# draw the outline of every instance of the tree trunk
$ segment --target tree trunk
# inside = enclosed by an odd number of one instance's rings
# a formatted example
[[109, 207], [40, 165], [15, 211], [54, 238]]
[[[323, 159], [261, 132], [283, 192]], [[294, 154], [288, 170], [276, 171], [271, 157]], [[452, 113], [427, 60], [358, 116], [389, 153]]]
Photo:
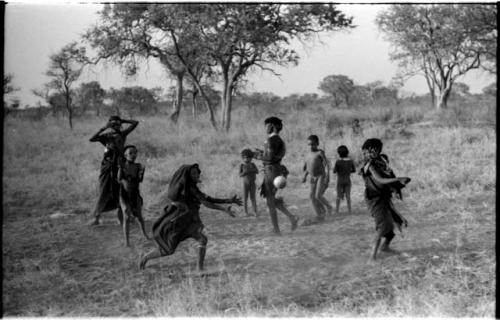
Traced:
[[175, 123], [177, 122], [182, 104], [183, 96], [183, 82], [184, 72], [178, 72], [180, 73], [176, 73], [176, 95], [172, 108], [172, 113], [170, 116], [170, 120]]
[[440, 92], [439, 97], [439, 101], [437, 107], [438, 110], [445, 109], [447, 108], [447, 102], [451, 92], [451, 84], [447, 86], [446, 85], [445, 89]]
[[196, 118], [196, 110], [198, 109], [197, 98], [198, 94], [198, 90], [195, 88], [193, 88], [192, 93], [192, 114], [193, 118]]
[[221, 98], [222, 102], [221, 119], [221, 126], [224, 130], [229, 131], [231, 124], [231, 119], [232, 97], [232, 85], [233, 84], [228, 81], [224, 81], [225, 83]]

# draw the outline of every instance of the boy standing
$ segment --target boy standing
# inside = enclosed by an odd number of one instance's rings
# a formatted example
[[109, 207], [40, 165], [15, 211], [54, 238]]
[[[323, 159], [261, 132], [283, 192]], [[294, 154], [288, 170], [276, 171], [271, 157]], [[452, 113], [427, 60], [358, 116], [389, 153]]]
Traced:
[[258, 170], [256, 166], [252, 161], [253, 156], [253, 152], [249, 149], [244, 149], [241, 153], [243, 163], [240, 164], [239, 175], [243, 181], [243, 193], [244, 209], [246, 216], [249, 216], [247, 205], [248, 197], [250, 196], [254, 213], [257, 218], [258, 215], [256, 201], [255, 192], [256, 194], [256, 177]]
[[261, 195], [265, 197], [269, 210], [273, 227], [274, 234], [281, 235], [278, 223], [277, 212], [277, 208], [290, 219], [292, 232], [297, 228], [299, 219], [289, 212], [284, 203], [283, 198], [276, 198], [277, 189], [273, 182], [276, 177], [286, 174], [284, 171], [284, 166], [281, 165], [281, 161], [286, 152], [285, 144], [279, 135], [279, 133], [283, 127], [281, 119], [274, 117], [268, 117], [264, 122], [268, 138], [264, 146], [264, 150], [255, 149], [254, 154], [255, 159], [262, 160], [264, 167], [264, 178], [261, 187]]
[[303, 179], [303, 183], [305, 183], [308, 175], [310, 175], [310, 198], [314, 209], [316, 213], [318, 222], [324, 221], [325, 217], [325, 212], [328, 211], [328, 215], [332, 215], [332, 207], [323, 195], [328, 187], [330, 176], [330, 164], [325, 155], [324, 150], [319, 149], [319, 138], [315, 135], [310, 135], [308, 138], [308, 145], [311, 151], [304, 165], [304, 169], [305, 173]]
[[132, 145], [124, 147], [124, 154], [125, 162], [120, 167], [118, 171], [118, 181], [120, 186], [119, 195], [119, 202], [121, 210], [118, 216], [121, 225], [123, 225], [123, 231], [125, 239], [125, 245], [129, 247], [129, 223], [136, 217], [144, 237], [149, 240], [148, 236], [145, 229], [144, 220], [142, 216], [142, 210], [143, 200], [140, 194], [139, 188], [139, 184], [143, 181], [145, 168], [142, 164], [135, 162], [137, 155], [137, 148]]
[[337, 174], [337, 187], [336, 210], [336, 214], [339, 214], [339, 209], [340, 201], [343, 200], [344, 196], [346, 197], [348, 212], [351, 213], [351, 196], [350, 198], [351, 184], [350, 175], [355, 172], [355, 166], [353, 160], [348, 158], [349, 152], [348, 148], [344, 145], [340, 145], [337, 150], [340, 159], [336, 161], [333, 172]]

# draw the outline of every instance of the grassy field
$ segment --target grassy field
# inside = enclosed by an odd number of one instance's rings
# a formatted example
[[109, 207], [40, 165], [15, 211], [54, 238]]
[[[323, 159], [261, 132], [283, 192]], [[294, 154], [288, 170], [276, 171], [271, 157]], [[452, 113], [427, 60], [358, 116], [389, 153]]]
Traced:
[[[404, 191], [405, 200], [394, 202], [409, 222], [409, 228], [395, 238], [394, 246], [401, 254], [382, 254], [375, 264], [366, 264], [375, 227], [363, 201], [363, 182], [357, 174], [353, 176], [353, 214], [347, 214], [344, 202], [340, 214], [328, 219], [324, 224], [298, 228], [293, 234], [284, 215], [279, 216], [283, 237], [270, 236], [271, 225], [263, 200], [258, 200], [261, 216], [246, 218], [241, 210], [234, 220], [222, 213], [202, 209], [202, 217], [209, 240], [206, 264], [208, 271], [203, 277], [193, 273], [198, 248], [191, 239], [182, 244], [175, 255], [151, 263], [145, 271], [138, 271], [137, 261], [141, 252], [150, 250], [155, 244], [143, 240], [136, 225], [131, 228], [131, 248], [123, 248], [121, 232], [113, 213], [105, 213], [102, 225], [93, 228], [86, 225], [95, 201], [98, 172], [103, 149], [101, 145], [88, 142], [89, 137], [106, 122], [104, 118], [76, 120], [74, 132], [69, 130], [65, 119], [46, 118], [36, 122], [10, 117], [5, 120], [3, 184], [3, 316], [412, 316], [493, 317], [495, 305], [495, 240], [496, 128], [494, 107], [452, 109], [439, 113], [415, 106], [400, 108], [375, 108], [359, 110], [318, 109], [314, 112], [278, 113], [286, 125], [282, 135], [287, 145], [285, 163], [291, 172], [284, 196], [292, 212], [304, 219], [314, 215], [308, 199], [308, 185], [300, 183], [308, 135], [317, 133], [328, 156], [335, 160], [337, 145], [348, 145], [353, 159], [360, 160], [360, 146], [366, 138], [379, 137], [384, 141], [384, 152], [388, 154], [396, 174], [412, 177], [412, 181]], [[206, 119], [192, 119], [186, 114], [178, 125], [171, 125], [165, 117], [139, 117], [140, 124], [127, 141], [140, 147], [138, 161], [147, 167], [142, 187], [148, 231], [156, 217], [171, 175], [180, 164], [198, 162], [202, 169], [202, 190], [213, 196], [239, 194], [241, 189], [237, 171], [240, 161], [239, 152], [246, 147], [261, 147], [265, 139], [262, 121], [269, 115], [239, 110], [233, 116], [233, 128], [229, 134], [212, 131]], [[363, 136], [354, 136], [349, 125], [355, 116], [361, 120]], [[334, 204], [334, 179], [326, 196]]]

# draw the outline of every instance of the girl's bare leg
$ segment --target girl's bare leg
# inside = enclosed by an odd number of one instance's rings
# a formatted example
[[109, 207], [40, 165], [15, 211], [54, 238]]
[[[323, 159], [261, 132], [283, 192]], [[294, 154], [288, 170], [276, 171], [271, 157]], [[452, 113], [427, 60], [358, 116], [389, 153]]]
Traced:
[[145, 269], [146, 265], [146, 263], [150, 260], [162, 257], [163, 256], [159, 250], [159, 249], [156, 248], [152, 250], [152, 251], [145, 255], [141, 255], [140, 261], [139, 263], [139, 267], [141, 270]]
[[143, 215], [139, 215], [139, 217], [137, 219], [138, 222], [142, 232], [144, 236], [147, 240], [151, 240], [151, 239], [147, 234], [145, 227], [145, 222], [143, 217], [141, 216]]
[[346, 200], [348, 209], [348, 213], [351, 213], [351, 201], [350, 192], [347, 192], [346, 195]]
[[374, 240], [372, 252], [369, 260], [372, 261], [376, 260], [376, 256], [380, 245], [381, 239], [381, 235], [378, 231]]
[[340, 214], [339, 213], [340, 200], [341, 200], [339, 196], [337, 194], [336, 203], [336, 208], [335, 210], [336, 214]]
[[129, 235], [131, 218], [128, 217], [128, 216], [124, 218], [123, 225], [123, 232], [125, 240], [125, 246], [129, 247], [130, 246], [129, 239]]
[[257, 209], [256, 198], [256, 188], [255, 184], [253, 184], [250, 189], [250, 197], [252, 204], [253, 210], [256, 217], [259, 216]]
[[244, 205], [244, 209], [246, 216], [249, 216], [248, 211], [248, 205], [247, 207], [249, 192], [249, 188], [247, 184], [245, 182], [243, 186], [244, 195], [243, 199]]

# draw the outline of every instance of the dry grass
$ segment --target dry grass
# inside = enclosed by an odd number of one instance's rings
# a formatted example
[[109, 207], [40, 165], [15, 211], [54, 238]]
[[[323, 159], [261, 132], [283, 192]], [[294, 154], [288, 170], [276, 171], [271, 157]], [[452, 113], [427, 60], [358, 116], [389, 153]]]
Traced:
[[[409, 219], [410, 227], [404, 238], [397, 238], [395, 245], [404, 254], [384, 257], [374, 265], [365, 264], [374, 227], [362, 200], [362, 183], [359, 177], [353, 176], [354, 215], [342, 215], [321, 226], [301, 228], [294, 234], [287, 233], [281, 238], [272, 238], [266, 232], [270, 225], [261, 201], [262, 216], [258, 219], [239, 218], [231, 220], [221, 213], [203, 216], [210, 240], [207, 261], [211, 273], [204, 277], [190, 275], [197, 252], [189, 240], [175, 256], [154, 264], [144, 272], [137, 271], [136, 262], [139, 253], [153, 246], [142, 241], [133, 229], [132, 249], [122, 248], [120, 230], [110, 222], [96, 229], [83, 226], [93, 206], [102, 147], [87, 140], [106, 119], [89, 119], [75, 123], [75, 131], [68, 131], [65, 119], [45, 118], [37, 122], [7, 117], [4, 136], [4, 231], [3, 235], [4, 315], [37, 316], [413, 316], [493, 317], [495, 290], [495, 237], [496, 132], [494, 126], [479, 125], [492, 115], [492, 106], [475, 113], [467, 109], [459, 112], [475, 114], [473, 121], [453, 120], [452, 110], [438, 114], [417, 106], [400, 108], [377, 108], [358, 110], [329, 110], [318, 107], [315, 113], [277, 114], [284, 118], [285, 128], [282, 134], [287, 144], [285, 163], [291, 172], [285, 196], [295, 213], [304, 218], [311, 214], [306, 185], [299, 184], [308, 134], [317, 134], [328, 155], [335, 160], [337, 145], [348, 145], [353, 159], [360, 160], [360, 146], [367, 137], [381, 137], [396, 173], [413, 177], [405, 192], [405, 201], [396, 203]], [[140, 124], [127, 142], [139, 146], [139, 161], [147, 167], [142, 189], [149, 228], [172, 173], [180, 164], [198, 162], [202, 167], [203, 189], [210, 195], [223, 196], [241, 192], [237, 173], [241, 148], [261, 146], [264, 140], [262, 121], [268, 114], [258, 116], [246, 109], [235, 112], [233, 130], [227, 134], [212, 130], [205, 119], [184, 118], [178, 125], [171, 125], [164, 116], [139, 118]], [[350, 125], [354, 118], [361, 119], [364, 136], [353, 135]], [[60, 218], [50, 218], [55, 211], [63, 214]], [[280, 217], [283, 228], [288, 228], [287, 221]]]

